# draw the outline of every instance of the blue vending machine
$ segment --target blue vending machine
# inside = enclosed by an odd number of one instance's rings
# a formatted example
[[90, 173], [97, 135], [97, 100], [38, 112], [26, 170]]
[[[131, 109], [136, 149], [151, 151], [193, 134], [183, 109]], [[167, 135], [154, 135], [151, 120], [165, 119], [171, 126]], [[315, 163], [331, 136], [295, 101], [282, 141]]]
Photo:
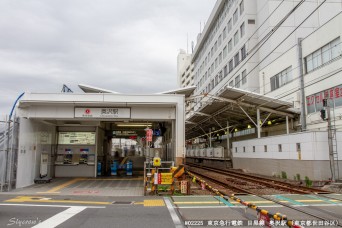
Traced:
[[112, 176], [116, 176], [117, 174], [118, 166], [118, 164], [119, 166], [118, 161], [114, 160], [112, 164], [111, 165], [111, 174]]
[[128, 161], [126, 165], [126, 175], [128, 176], [132, 176], [132, 161]]

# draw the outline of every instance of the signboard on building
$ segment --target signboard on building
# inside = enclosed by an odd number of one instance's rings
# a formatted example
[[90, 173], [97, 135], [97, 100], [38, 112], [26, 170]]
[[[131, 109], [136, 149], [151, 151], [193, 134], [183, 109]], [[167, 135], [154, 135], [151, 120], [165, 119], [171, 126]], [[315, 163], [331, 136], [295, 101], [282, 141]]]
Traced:
[[95, 132], [59, 132], [58, 135], [58, 144], [73, 145], [95, 145]]
[[323, 99], [328, 99], [328, 105], [333, 108], [336, 107], [342, 106], [342, 84], [338, 86], [334, 87], [311, 95], [306, 97], [306, 101], [307, 111], [308, 113], [312, 113], [320, 111], [323, 107]]
[[78, 118], [125, 118], [130, 118], [131, 116], [131, 109], [129, 108], [99, 108], [90, 107], [86, 108], [75, 108], [75, 117]]

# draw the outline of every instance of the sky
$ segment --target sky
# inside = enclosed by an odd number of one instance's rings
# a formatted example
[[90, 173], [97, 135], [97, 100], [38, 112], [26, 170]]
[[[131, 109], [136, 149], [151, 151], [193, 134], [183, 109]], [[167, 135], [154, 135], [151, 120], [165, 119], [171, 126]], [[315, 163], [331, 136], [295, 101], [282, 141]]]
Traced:
[[180, 49], [187, 50], [187, 39], [189, 52], [191, 52], [191, 41], [196, 41], [196, 37], [207, 20], [217, 0], [95, 0], [0, 0], [0, 115], [9, 114], [12, 106], [17, 97], [23, 92], [61, 92], [64, 83], [77, 94], [81, 92], [77, 85], [84, 84], [124, 93], [143, 94], [160, 92], [177, 88], [177, 55]]

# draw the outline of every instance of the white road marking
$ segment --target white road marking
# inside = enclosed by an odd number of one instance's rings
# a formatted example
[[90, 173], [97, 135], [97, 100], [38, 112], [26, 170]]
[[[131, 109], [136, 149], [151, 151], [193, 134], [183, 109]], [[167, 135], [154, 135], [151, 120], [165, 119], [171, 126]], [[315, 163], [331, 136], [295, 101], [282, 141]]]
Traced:
[[4, 204], [0, 204], [0, 206], [15, 206], [44, 207], [66, 208], [69, 208], [61, 212], [34, 226], [31, 228], [38, 228], [55, 227], [66, 221], [75, 215], [88, 208], [106, 208], [102, 206], [80, 206], [60, 205], [53, 205], [25, 204], [16, 204], [2, 203]]
[[59, 213], [40, 223], [35, 226], [31, 227], [34, 228], [38, 228], [55, 227], [66, 221], [75, 215], [81, 212], [87, 208], [88, 207], [78, 206], [71, 206], [71, 207]]
[[184, 227], [182, 223], [170, 201], [168, 198], [164, 197], [164, 200], [166, 205], [168, 209], [172, 219], [176, 228], [182, 228]]

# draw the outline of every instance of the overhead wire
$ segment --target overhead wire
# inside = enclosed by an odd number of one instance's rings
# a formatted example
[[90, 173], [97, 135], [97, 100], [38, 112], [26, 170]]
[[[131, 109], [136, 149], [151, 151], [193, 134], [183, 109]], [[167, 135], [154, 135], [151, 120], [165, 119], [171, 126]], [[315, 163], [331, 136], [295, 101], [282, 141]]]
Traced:
[[[305, 0], [301, 0], [295, 7], [291, 9], [291, 11], [287, 13], [285, 17], [277, 23], [277, 24], [266, 36], [261, 39], [262, 43], [259, 42], [256, 46], [259, 45], [259, 46], [255, 51], [245, 62], [241, 67], [240, 65], [239, 71], [247, 62], [247, 61], [251, 59], [257, 52], [266, 42], [271, 36], [271, 35], [275, 33], [286, 20], [300, 5], [304, 3]], [[273, 14], [279, 7], [284, 1], [282, 1], [271, 14]], [[258, 29], [271, 17], [268, 17], [262, 24]], [[234, 77], [236, 75], [232, 75], [227, 81], [228, 81]], [[223, 87], [227, 85], [225, 83], [219, 90]], [[202, 102], [202, 100], [205, 98], [201, 98], [200, 102]], [[267, 57], [270, 55], [267, 55], [262, 61]], [[195, 104], [196, 106], [199, 102], [196, 102]], [[251, 70], [246, 76], [246, 78], [248, 74], [250, 74]], [[251, 38], [255, 34], [252, 34]], [[261, 63], [260, 61], [259, 65]], [[254, 67], [253, 71], [255, 69]]]
[[[286, 20], [300, 5], [304, 3], [305, 0], [301, 0], [294, 8], [292, 8], [290, 12], [288, 12], [286, 16], [280, 21], [277, 24], [263, 39], [262, 37], [263, 43], [259, 45], [259, 47], [255, 50], [253, 54], [249, 55], [248, 54], [249, 58], [239, 67], [238, 72], [260, 49], [266, 42], [271, 36], [271, 35], [275, 33]], [[260, 65], [263, 60], [269, 56], [272, 52], [271, 52], [262, 60], [260, 62], [257, 66]], [[247, 79], [247, 76], [257, 67], [254, 67], [251, 71], [247, 73], [246, 77]], [[226, 81], [230, 81], [236, 74], [234, 74]], [[218, 90], [222, 89], [222, 87], [226, 86], [226, 84], [225, 84], [218, 89]], [[203, 100], [203, 98], [202, 98], [200, 102]], [[196, 102], [197, 105], [199, 102]]]
[[[282, 44], [310, 17], [327, 1], [325, 0], [319, 4], [299, 25], [289, 34], [267, 55], [250, 71], [248, 73], [245, 77], [247, 78], [248, 75], [253, 71], [267, 58]], [[260, 46], [245, 62], [237, 71], [239, 71], [257, 52], [266, 42], [270, 37], [269, 33], [265, 36], [267, 36], [267, 38]], [[299, 6], [299, 2], [286, 16], [287, 19]], [[228, 81], [230, 81], [237, 74], [233, 74], [227, 81], [227, 83], [223, 84], [218, 90], [219, 92], [222, 87], [223, 87], [227, 85]], [[275, 31], [272, 34], [275, 32], [286, 19], [284, 17], [277, 25], [279, 25]], [[275, 100], [279, 100], [284, 97], [290, 95], [291, 93], [289, 93], [281, 97], [277, 97], [273, 99]], [[297, 91], [301, 89], [299, 88], [293, 92], [292, 93], [297, 92]], [[331, 75], [331, 76], [336, 74], [341, 71], [339, 71], [335, 73]], [[305, 88], [313, 84], [314, 83], [311, 84], [304, 87]], [[300, 4], [301, 4], [305, 1], [301, 1]], [[242, 77], [239, 81], [240, 82], [242, 81]], [[253, 98], [257, 100], [258, 97]], [[318, 79], [316, 79], [311, 80], [314, 81]], [[201, 98], [201, 102], [204, 98]], [[273, 10], [272, 14], [275, 12]], [[282, 0], [282, 2], [280, 4], [284, 2]], [[255, 33], [251, 34], [254, 35]], [[198, 104], [198, 102], [195, 103]], [[299, 78], [295, 79], [296, 80]], [[228, 90], [229, 92], [229, 87]]]

